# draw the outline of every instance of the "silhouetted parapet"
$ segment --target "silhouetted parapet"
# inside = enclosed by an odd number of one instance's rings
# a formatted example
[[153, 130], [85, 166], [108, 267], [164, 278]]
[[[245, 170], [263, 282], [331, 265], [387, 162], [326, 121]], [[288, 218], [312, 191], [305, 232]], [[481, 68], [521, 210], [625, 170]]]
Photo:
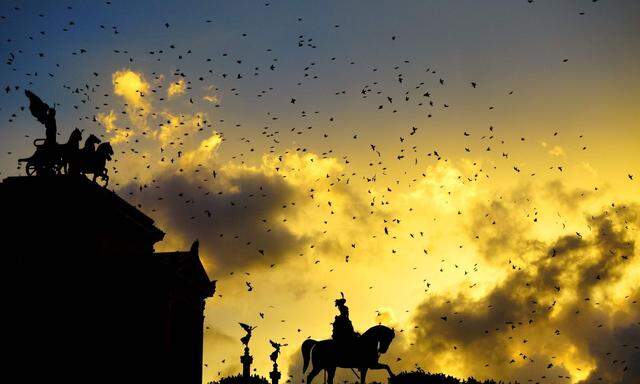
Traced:
[[202, 377], [203, 332], [204, 318], [203, 314], [205, 299], [212, 296], [215, 292], [215, 284], [210, 281], [199, 258], [198, 249], [198, 243], [196, 240], [189, 251], [181, 252], [165, 252], [155, 253], [154, 256], [160, 264], [168, 290], [170, 314], [168, 325], [169, 329], [166, 347], [173, 365], [176, 367], [175, 374], [175, 382], [200, 382]]
[[171, 274], [170, 278], [174, 281], [175, 288], [191, 297], [205, 298], [210, 297], [215, 293], [215, 284], [209, 280], [208, 276], [199, 258], [198, 249], [198, 241], [195, 241], [189, 251], [163, 252], [157, 252], [153, 255], [159, 262]]
[[[5, 220], [10, 219], [25, 226], [16, 229], [25, 234], [30, 233], [30, 239], [37, 240], [46, 237], [61, 236], [68, 241], [67, 247], [80, 240], [77, 235], [81, 234], [89, 237], [107, 252], [115, 246], [120, 253], [124, 249], [131, 252], [153, 252], [153, 244], [163, 239], [164, 233], [153, 225], [153, 220], [111, 191], [96, 184], [81, 176], [53, 176], [49, 177], [11, 177], [4, 179], [0, 186], [0, 193], [5, 214]], [[109, 242], [116, 239], [116, 245]]]
[[213, 294], [213, 288], [194, 249], [186, 252], [154, 253], [154, 244], [163, 238], [164, 233], [155, 226], [153, 220], [112, 192], [80, 176], [9, 177], [0, 183], [0, 217], [3, 226], [2, 253], [4, 270], [2, 284], [4, 345], [12, 354], [0, 376], [11, 377], [14, 382], [28, 382], [35, 363], [42, 378], [66, 383], [107, 382], [201, 383], [202, 347], [202, 328], [204, 300]]

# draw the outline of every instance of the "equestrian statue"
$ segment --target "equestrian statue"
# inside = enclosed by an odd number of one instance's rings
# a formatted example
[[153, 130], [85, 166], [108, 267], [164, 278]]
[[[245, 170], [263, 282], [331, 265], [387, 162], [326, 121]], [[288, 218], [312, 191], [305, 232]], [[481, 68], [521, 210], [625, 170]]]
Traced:
[[351, 368], [355, 374], [355, 369], [360, 371], [359, 377], [362, 384], [366, 384], [366, 374], [369, 369], [385, 369], [390, 376], [394, 376], [389, 366], [379, 362], [380, 355], [386, 352], [395, 336], [394, 330], [382, 325], [373, 326], [361, 335], [355, 332], [349, 317], [349, 312], [344, 295], [341, 292], [341, 298], [334, 301], [340, 313], [334, 318], [332, 339], [318, 341], [311, 339], [305, 340], [302, 345], [303, 365], [303, 374], [312, 362], [312, 368], [307, 377], [306, 384], [311, 384], [314, 377], [324, 369], [327, 373], [327, 383], [332, 384], [336, 368]]

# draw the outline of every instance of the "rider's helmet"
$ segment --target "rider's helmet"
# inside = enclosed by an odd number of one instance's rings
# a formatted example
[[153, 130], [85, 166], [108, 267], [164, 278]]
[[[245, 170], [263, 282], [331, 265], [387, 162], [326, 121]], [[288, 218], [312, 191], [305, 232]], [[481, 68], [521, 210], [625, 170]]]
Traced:
[[335, 306], [338, 307], [342, 306], [346, 304], [346, 300], [342, 291], [341, 294], [341, 298], [335, 300]]

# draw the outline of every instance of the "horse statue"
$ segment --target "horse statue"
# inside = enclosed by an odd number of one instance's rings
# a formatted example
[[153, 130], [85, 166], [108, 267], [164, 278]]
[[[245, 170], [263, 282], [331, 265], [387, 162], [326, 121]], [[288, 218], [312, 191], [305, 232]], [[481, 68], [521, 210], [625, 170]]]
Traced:
[[93, 134], [90, 134], [88, 138], [85, 141], [84, 146], [75, 153], [75, 156], [72, 157], [69, 166], [69, 173], [76, 175], [82, 173], [83, 164], [85, 164], [93, 158], [96, 152], [96, 145], [102, 141]]
[[86, 139], [80, 155], [86, 157], [90, 157], [95, 153], [97, 144], [101, 143], [101, 140], [93, 134], [89, 134], [91, 135]]
[[58, 145], [58, 149], [61, 163], [61, 167], [65, 174], [67, 174], [69, 170], [69, 166], [73, 159], [73, 158], [77, 156], [79, 151], [79, 144], [82, 138], [82, 132], [76, 127], [72, 132], [67, 143], [62, 144]]
[[31, 157], [19, 159], [18, 162], [26, 162], [25, 168], [27, 175], [48, 176], [64, 174], [79, 175], [92, 174], [94, 183], [99, 177], [104, 182], [104, 186], [107, 186], [109, 178], [107, 174], [106, 162], [110, 160], [114, 153], [113, 149], [108, 142], [100, 144], [101, 140], [91, 133], [81, 150], [79, 147], [83, 132], [76, 127], [72, 132], [67, 143], [61, 144], [56, 143], [57, 128], [55, 108], [52, 108], [31, 91], [26, 89], [25, 93], [29, 100], [29, 109], [31, 113], [39, 122], [45, 126], [45, 138], [33, 140], [36, 151]]
[[303, 365], [303, 374], [307, 371], [310, 361], [313, 366], [307, 377], [306, 384], [311, 384], [314, 377], [323, 369], [327, 372], [327, 378], [328, 384], [333, 384], [336, 367], [356, 369], [360, 370], [360, 378], [361, 384], [365, 384], [367, 369], [385, 369], [392, 378], [394, 375], [389, 366], [378, 361], [380, 355], [386, 352], [395, 336], [394, 330], [382, 325], [377, 325], [370, 328], [365, 332], [347, 349], [341, 349], [332, 339], [319, 341], [311, 339], [305, 340], [302, 345]]
[[108, 171], [106, 167], [106, 162], [112, 159], [114, 152], [109, 142], [105, 142], [98, 145], [94, 152], [87, 157], [83, 157], [76, 168], [79, 172], [79, 173], [84, 175], [89, 174], [93, 174], [92, 181], [96, 183], [98, 177], [102, 180], [104, 187], [107, 187], [109, 180]]

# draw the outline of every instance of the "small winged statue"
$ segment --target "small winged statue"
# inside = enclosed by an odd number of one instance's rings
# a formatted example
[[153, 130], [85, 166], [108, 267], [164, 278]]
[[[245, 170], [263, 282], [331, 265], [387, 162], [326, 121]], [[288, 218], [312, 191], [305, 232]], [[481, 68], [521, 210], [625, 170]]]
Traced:
[[29, 90], [24, 91], [30, 102], [29, 109], [32, 115], [41, 123], [45, 125], [45, 136], [44, 145], [53, 146], [56, 144], [57, 127], [56, 120], [56, 110], [41, 100], [39, 97]]
[[247, 334], [240, 339], [240, 340], [244, 345], [248, 347], [248, 344], [250, 340], [252, 335], [252, 331], [258, 327], [248, 325], [244, 323], [239, 323], [239, 324], [243, 329], [246, 333]]
[[275, 363], [277, 363], [277, 359], [280, 353], [280, 348], [284, 346], [286, 346], [289, 344], [283, 344], [277, 343], [271, 340], [269, 340], [270, 343], [274, 350], [270, 355], [270, 360]]

